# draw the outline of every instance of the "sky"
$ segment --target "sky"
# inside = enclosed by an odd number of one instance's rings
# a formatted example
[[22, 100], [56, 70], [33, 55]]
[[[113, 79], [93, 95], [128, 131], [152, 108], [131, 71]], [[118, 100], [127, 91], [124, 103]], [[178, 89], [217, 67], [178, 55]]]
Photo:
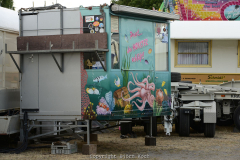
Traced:
[[46, 6], [52, 5], [53, 2], [55, 4], [56, 2], [59, 3], [64, 6], [68, 8], [75, 8], [80, 6], [81, 5], [85, 7], [90, 6], [99, 6], [101, 4], [107, 3], [109, 6], [111, 0], [18, 0], [14, 0], [14, 3], [15, 11], [17, 11], [21, 8], [26, 8], [33, 7], [33, 1], [34, 3], [34, 7], [43, 7], [46, 1]]

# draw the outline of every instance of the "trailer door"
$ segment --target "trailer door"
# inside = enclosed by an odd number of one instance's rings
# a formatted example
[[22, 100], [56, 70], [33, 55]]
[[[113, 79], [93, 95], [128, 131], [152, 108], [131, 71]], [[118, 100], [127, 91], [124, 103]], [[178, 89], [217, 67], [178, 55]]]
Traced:
[[166, 115], [170, 114], [170, 105], [171, 93], [170, 89], [171, 85], [171, 77], [170, 79], [171, 74], [169, 64], [169, 57], [170, 59], [169, 50], [169, 32], [168, 34], [169, 30], [168, 31], [169, 25], [166, 23], [156, 23], [154, 24], [155, 34], [155, 63], [155, 92], [156, 100], [155, 100], [153, 109], [154, 116]]
[[121, 64], [121, 71], [123, 79], [123, 89], [127, 89], [125, 92], [127, 98], [122, 99], [124, 102], [128, 102], [132, 109], [131, 117], [147, 117], [152, 116], [153, 110], [152, 110], [155, 97], [155, 88], [154, 67], [155, 59], [153, 49], [154, 51], [154, 23], [149, 21], [145, 21], [123, 18], [121, 18], [120, 29], [120, 52], [122, 57]]

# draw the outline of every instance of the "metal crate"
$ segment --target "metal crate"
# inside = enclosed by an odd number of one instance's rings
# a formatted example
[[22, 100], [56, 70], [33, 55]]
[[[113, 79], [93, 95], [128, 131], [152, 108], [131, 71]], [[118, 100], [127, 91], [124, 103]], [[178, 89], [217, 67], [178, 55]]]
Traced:
[[52, 143], [51, 148], [51, 154], [70, 154], [78, 152], [76, 151], [78, 150], [76, 140], [74, 144], [72, 144], [68, 143], [60, 145], [54, 145], [54, 143]]

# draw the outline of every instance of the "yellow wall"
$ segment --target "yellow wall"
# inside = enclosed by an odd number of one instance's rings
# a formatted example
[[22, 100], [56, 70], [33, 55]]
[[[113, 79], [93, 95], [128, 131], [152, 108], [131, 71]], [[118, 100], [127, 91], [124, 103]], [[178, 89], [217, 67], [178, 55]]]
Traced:
[[[212, 40], [212, 54], [211, 65], [210, 67], [202, 66], [196, 67], [198, 66], [184, 66], [182, 67], [176, 66], [176, 41], [173, 39], [171, 39], [171, 71], [174, 72], [179, 72], [183, 74], [182, 78], [190, 76], [197, 79], [193, 80], [195, 79], [187, 79], [196, 83], [199, 83], [199, 79], [201, 79], [202, 83], [213, 84], [218, 84], [222, 82], [220, 81], [228, 81], [233, 79], [236, 80], [240, 80], [240, 63], [237, 61], [240, 59], [239, 55], [240, 51], [240, 41], [236, 40]], [[213, 82], [213, 79], [208, 79], [207, 78], [209, 75], [214, 77], [218, 77], [225, 76], [225, 78], [221, 79], [214, 79], [217, 82]], [[208, 82], [203, 82], [203, 79], [207, 81]]]

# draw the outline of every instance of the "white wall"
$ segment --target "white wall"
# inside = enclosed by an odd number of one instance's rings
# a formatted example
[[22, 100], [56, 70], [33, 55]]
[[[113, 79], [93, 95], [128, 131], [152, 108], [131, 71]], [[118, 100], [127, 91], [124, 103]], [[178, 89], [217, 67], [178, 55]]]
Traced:
[[0, 30], [6, 30], [4, 31], [14, 32], [18, 34], [19, 26], [19, 22], [18, 13], [19, 12], [15, 11], [1, 7], [0, 8]]
[[170, 24], [171, 30], [171, 39], [206, 39], [217, 39], [222, 40], [220, 39], [236, 40], [240, 39], [240, 31], [239, 27], [240, 25], [240, 21], [175, 21]]
[[238, 54], [237, 56], [238, 48], [238, 40], [212, 40], [212, 67], [210, 68], [186, 68], [188, 67], [182, 68], [175, 68], [174, 66], [175, 46], [175, 39], [171, 39], [171, 70], [172, 72], [189, 73], [240, 73], [240, 68], [238, 68]]
[[[16, 51], [17, 49], [17, 38], [18, 34], [9, 32], [3, 31], [0, 30], [0, 72], [0, 90], [5, 88], [10, 89], [15, 88], [19, 88], [19, 72], [16, 67], [10, 56], [10, 55], [5, 53], [5, 44], [7, 44], [9, 52], [10, 51]], [[19, 64], [19, 55], [13, 55], [17, 63]]]

